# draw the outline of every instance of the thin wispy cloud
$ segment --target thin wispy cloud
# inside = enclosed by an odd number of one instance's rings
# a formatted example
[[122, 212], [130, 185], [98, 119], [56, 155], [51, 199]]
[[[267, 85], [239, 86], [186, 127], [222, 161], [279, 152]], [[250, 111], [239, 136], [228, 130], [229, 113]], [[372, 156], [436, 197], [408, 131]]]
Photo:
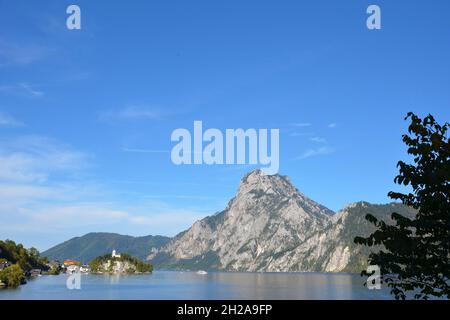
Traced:
[[334, 152], [334, 149], [330, 147], [325, 146], [323, 147], [315, 148], [307, 150], [295, 159], [300, 160], [301, 160], [316, 156], [323, 155], [328, 155]]
[[76, 227], [80, 225], [100, 225], [120, 222], [129, 217], [129, 213], [123, 210], [111, 209], [108, 204], [96, 203], [78, 203], [80, 204], [57, 205], [45, 206], [33, 212], [27, 212], [31, 219], [37, 223], [44, 224], [51, 223], [56, 228], [65, 228]]
[[0, 127], [20, 127], [24, 126], [24, 123], [20, 121], [9, 115], [2, 113], [0, 113]]
[[0, 93], [13, 94], [26, 95], [34, 97], [40, 97], [44, 95], [44, 92], [37, 89], [32, 85], [28, 83], [18, 83], [20, 84], [8, 85], [0, 85]]
[[24, 183], [20, 183], [29, 181], [21, 181], [16, 179], [14, 183], [0, 183], [0, 199], [8, 199], [8, 202], [2, 202], [0, 206], [0, 212], [1, 208], [7, 206], [9, 210], [12, 210], [11, 205], [23, 206], [24, 202], [32, 202], [41, 199], [47, 199], [52, 198], [56, 200], [59, 200], [58, 194], [61, 194], [62, 189], [60, 188], [56, 189], [52, 187], [46, 186], [41, 186]]
[[[205, 217], [205, 214], [193, 211], [183, 210], [175, 210], [177, 211], [163, 212], [165, 213], [154, 214], [150, 216], [129, 216], [128, 221], [132, 224], [143, 226], [150, 227], [157, 229], [164, 227], [175, 225], [179, 225], [182, 220], [184, 225], [178, 230], [183, 230], [195, 222]], [[189, 224], [186, 223], [187, 221], [189, 221]]]
[[213, 200], [218, 199], [217, 197], [201, 196], [191, 195], [187, 195], [177, 194], [179, 195], [173, 194], [161, 194], [157, 195], [148, 195], [144, 196], [144, 198], [149, 199], [173, 199], [192, 200]]
[[41, 91], [34, 88], [30, 84], [26, 83], [22, 83], [18, 85], [23, 89], [23, 90], [31, 95], [36, 96], [42, 96], [44, 93]]
[[[10, 216], [6, 215], [0, 228], [1, 232], [5, 225], [12, 226], [20, 223], [21, 229], [29, 233], [44, 231], [50, 236], [59, 233], [67, 235], [76, 230], [107, 230], [111, 232], [122, 230], [122, 232], [128, 230], [133, 234], [139, 233], [148, 234], [159, 234], [163, 229], [166, 235], [174, 235], [187, 228], [195, 222], [213, 212], [194, 208], [177, 208], [163, 202], [157, 201], [144, 202], [132, 207], [124, 206], [118, 203], [99, 201], [84, 202], [80, 199], [79, 201], [58, 203], [54, 201], [48, 203], [44, 201], [34, 202], [24, 202], [21, 206], [17, 206], [14, 210], [8, 209]], [[5, 200], [1, 194], [0, 200]], [[7, 212], [0, 212], [1, 215]]]
[[314, 134], [310, 132], [292, 132], [288, 134], [290, 135], [289, 136], [293, 137], [297, 137], [310, 136]]
[[312, 124], [308, 122], [295, 122], [289, 124], [288, 128], [286, 128], [286, 132], [287, 130], [289, 136], [292, 137], [296, 137], [309, 136], [314, 134], [311, 132], [304, 132], [301, 130], [308, 128], [312, 126]]
[[333, 128], [337, 127], [337, 123], [333, 123], [335, 122], [328, 124], [328, 128]]
[[129, 148], [122, 148], [123, 153], [124, 152], [137, 153], [168, 153], [171, 151], [167, 150], [149, 149], [130, 148]]
[[242, 174], [244, 174], [253, 170], [256, 169], [260, 168], [260, 165], [254, 164], [235, 164], [233, 165], [227, 165], [223, 166], [222, 171], [233, 172], [242, 172]]
[[169, 115], [169, 112], [163, 110], [158, 108], [154, 108], [139, 106], [128, 106], [121, 109], [108, 110], [100, 112], [99, 117], [102, 120], [108, 121], [127, 120], [131, 120], [135, 121], [142, 120], [159, 120], [164, 118]]
[[13, 65], [27, 65], [35, 62], [44, 58], [49, 54], [50, 50], [46, 47], [41, 45], [33, 44], [21, 44], [9, 41], [0, 40], [0, 67], [3, 67]]
[[296, 127], [309, 127], [313, 125], [310, 123], [305, 122], [301, 122], [299, 123], [291, 123], [291, 126]]
[[125, 119], [136, 120], [154, 120], [159, 119], [161, 118], [163, 114], [161, 110], [151, 108], [132, 106], [118, 111], [116, 114], [119, 118]]
[[315, 136], [317, 137], [311, 137], [309, 140], [313, 142], [320, 143], [325, 143], [327, 142], [325, 138], [319, 137]]
[[41, 183], [47, 181], [51, 174], [63, 171], [75, 171], [87, 165], [88, 156], [83, 153], [45, 137], [31, 135], [5, 140], [0, 140], [0, 176], [0, 181], [19, 182], [34, 182]]

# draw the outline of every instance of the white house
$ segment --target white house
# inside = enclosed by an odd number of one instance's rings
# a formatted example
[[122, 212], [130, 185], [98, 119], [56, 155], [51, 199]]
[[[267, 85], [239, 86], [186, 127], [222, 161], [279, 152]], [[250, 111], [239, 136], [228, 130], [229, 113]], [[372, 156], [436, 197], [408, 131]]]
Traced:
[[66, 273], [71, 274], [73, 274], [79, 272], [79, 267], [76, 265], [71, 265], [67, 267]]
[[120, 254], [116, 253], [116, 250], [113, 250], [112, 253], [112, 257], [115, 258], [119, 258], [122, 256]]
[[85, 273], [89, 273], [91, 270], [89, 266], [88, 265], [84, 265], [80, 267], [80, 272]]

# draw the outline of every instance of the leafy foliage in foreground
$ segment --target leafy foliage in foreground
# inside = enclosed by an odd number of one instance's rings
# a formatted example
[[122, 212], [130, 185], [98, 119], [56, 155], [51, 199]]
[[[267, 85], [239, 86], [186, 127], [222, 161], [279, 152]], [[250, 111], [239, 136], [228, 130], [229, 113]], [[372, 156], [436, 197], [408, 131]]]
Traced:
[[13, 265], [8, 267], [1, 271], [0, 272], [0, 281], [6, 285], [6, 287], [11, 288], [15, 288], [19, 286], [24, 283], [25, 283], [25, 279], [24, 272], [20, 266], [16, 264]]
[[26, 271], [30, 271], [32, 269], [41, 269], [45, 270], [49, 268], [45, 265], [49, 261], [45, 258], [41, 257], [37, 249], [33, 248], [27, 249], [21, 244], [17, 244], [11, 240], [0, 241], [0, 258], [5, 260], [12, 264], [18, 264], [22, 270]]
[[408, 134], [403, 135], [403, 141], [408, 147], [408, 154], [412, 155], [414, 164], [408, 164], [402, 161], [398, 162], [399, 172], [395, 179], [396, 183], [411, 187], [412, 192], [405, 194], [391, 191], [388, 195], [393, 199], [401, 200], [403, 204], [411, 207], [419, 211], [413, 219], [403, 216], [395, 212], [391, 215], [396, 224], [391, 225], [379, 220], [369, 213], [366, 217], [367, 220], [376, 226], [377, 230], [366, 238], [358, 237], [354, 239], [355, 243], [368, 246], [381, 245], [385, 248], [369, 255], [369, 264], [380, 266], [384, 281], [391, 287], [391, 293], [398, 299], [405, 299], [407, 292], [414, 292], [415, 299], [427, 299], [431, 297], [450, 297], [449, 279], [450, 275], [450, 147], [447, 135], [449, 124], [439, 125], [431, 114], [422, 119], [412, 113], [408, 113], [406, 118], [411, 120], [408, 130]]
[[5, 284], [9, 288], [13, 288], [17, 287], [25, 282], [25, 273], [33, 269], [48, 270], [47, 263], [47, 259], [41, 257], [37, 249], [33, 248], [27, 249], [21, 244], [17, 244], [11, 240], [7, 240], [3, 241], [0, 241], [0, 262], [8, 263], [12, 265], [0, 271], [0, 281]]

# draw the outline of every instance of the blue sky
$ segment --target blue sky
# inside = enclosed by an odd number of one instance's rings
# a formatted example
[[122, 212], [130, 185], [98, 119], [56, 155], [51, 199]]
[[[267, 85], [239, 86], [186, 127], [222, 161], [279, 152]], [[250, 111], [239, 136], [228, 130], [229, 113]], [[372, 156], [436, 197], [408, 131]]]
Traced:
[[[42, 250], [74, 236], [93, 231], [104, 231], [135, 235], [161, 234], [174, 235], [198, 219], [223, 209], [235, 193], [241, 177], [252, 168], [247, 166], [174, 166], [170, 160], [171, 132], [178, 127], [192, 129], [194, 120], [202, 120], [205, 128], [280, 128], [280, 174], [288, 175], [301, 192], [336, 211], [348, 203], [363, 200], [376, 203], [388, 202], [387, 191], [399, 189], [393, 184], [398, 159], [407, 159], [401, 136], [407, 126], [403, 119], [408, 110], [423, 115], [431, 112], [440, 122], [449, 121], [450, 89], [450, 3], [446, 1], [257, 1], [105, 1], [19, 1], [0, 1], [0, 238], [10, 238]], [[366, 8], [374, 2], [382, 9], [382, 30], [371, 31], [366, 28]], [[81, 7], [82, 30], [66, 30], [66, 7], [73, 3]]]

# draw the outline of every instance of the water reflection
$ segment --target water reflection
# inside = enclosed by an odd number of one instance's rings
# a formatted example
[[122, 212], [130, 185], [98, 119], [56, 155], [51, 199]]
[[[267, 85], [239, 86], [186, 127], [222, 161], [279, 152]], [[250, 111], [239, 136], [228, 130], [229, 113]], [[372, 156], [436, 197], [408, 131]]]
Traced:
[[82, 275], [81, 290], [68, 290], [65, 283], [66, 275], [54, 276], [44, 276], [32, 281], [16, 290], [0, 290], [0, 299], [164, 299], [390, 299], [389, 290], [369, 290], [363, 286], [363, 279], [357, 274], [294, 273], [227, 273], [215, 272], [202, 275], [192, 272], [155, 271], [152, 275]]
[[257, 299], [354, 299], [353, 291], [358, 291], [356, 285], [361, 285], [361, 281], [355, 281], [354, 276], [350, 275], [342, 275], [311, 273], [271, 273], [267, 274], [257, 273], [216, 273], [211, 275], [212, 280], [220, 283], [224, 286], [228, 286], [232, 288], [240, 288], [234, 292], [240, 296], [236, 298], [243, 299], [250, 297]]

